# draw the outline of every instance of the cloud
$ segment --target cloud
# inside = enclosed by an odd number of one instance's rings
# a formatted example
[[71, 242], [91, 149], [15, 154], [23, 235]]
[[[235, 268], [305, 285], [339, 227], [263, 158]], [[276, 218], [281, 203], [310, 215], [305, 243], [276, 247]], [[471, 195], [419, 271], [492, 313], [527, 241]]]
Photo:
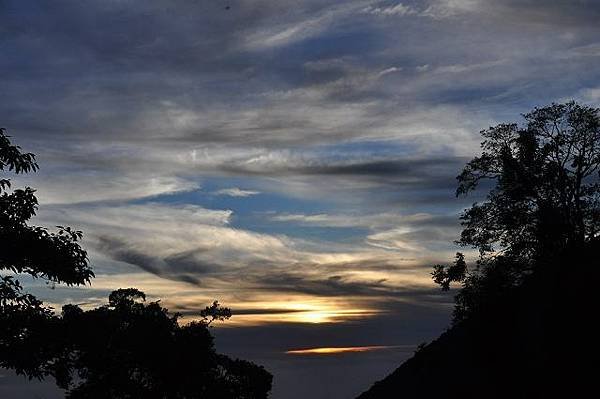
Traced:
[[36, 188], [39, 201], [44, 205], [55, 204], [112, 201], [122, 201], [146, 198], [191, 191], [199, 189], [199, 184], [190, 180], [173, 176], [149, 176], [138, 174], [113, 175], [97, 171], [81, 171], [73, 170], [61, 175], [52, 174], [50, 178], [44, 170], [41, 174], [23, 178], [15, 179], [16, 184], [30, 184]]
[[[92, 261], [98, 256], [128, 264], [160, 277], [207, 288], [212, 286], [227, 291], [242, 286], [250, 292], [257, 290], [269, 290], [273, 292], [298, 292], [315, 294], [319, 290], [325, 295], [338, 296], [348, 294], [367, 297], [391, 292], [401, 287], [428, 286], [429, 277], [420, 275], [420, 266], [428, 262], [427, 258], [406, 259], [407, 252], [383, 251], [365, 244], [355, 245], [309, 242], [280, 235], [263, 234], [229, 227], [231, 212], [212, 210], [190, 205], [183, 206], [149, 203], [140, 205], [110, 206], [89, 204], [69, 207], [68, 211], [58, 206], [48, 206], [38, 217], [37, 223], [71, 225], [86, 232], [85, 244], [91, 249]], [[404, 219], [415, 222], [424, 216], [412, 216]]]
[[214, 192], [215, 195], [223, 195], [233, 197], [247, 197], [257, 195], [261, 193], [258, 191], [249, 190], [245, 190], [235, 187], [234, 187], [232, 188], [221, 189]]
[[437, 19], [464, 17], [474, 14], [478, 17], [484, 17], [504, 21], [508, 20], [514, 23], [527, 24], [534, 24], [551, 26], [560, 20], [566, 25], [589, 24], [600, 14], [600, 7], [593, 1], [586, 0], [574, 2], [567, 0], [553, 0], [545, 1], [542, 8], [537, 0], [500, 0], [491, 2], [479, 0], [432, 0], [426, 8], [420, 14]]
[[366, 242], [376, 247], [393, 250], [399, 250], [408, 253], [418, 253], [437, 252], [444, 248], [449, 249], [452, 243], [459, 236], [457, 228], [445, 228], [438, 226], [431, 226], [428, 228], [414, 227], [401, 227], [375, 233], [367, 236]]
[[380, 77], [393, 73], [402, 71], [403, 68], [399, 67], [391, 67], [383, 70], [378, 73], [378, 77]]
[[369, 6], [363, 9], [362, 12], [369, 14], [387, 16], [398, 16], [413, 15], [418, 14], [418, 11], [413, 8], [402, 3], [398, 3], [394, 5], [376, 7], [378, 6]]
[[422, 11], [421, 15], [438, 19], [452, 17], [464, 13], [476, 11], [485, 4], [482, 0], [434, 0], [426, 9]]
[[[435, 69], [433, 73], [438, 73], [442, 74], [451, 73], [449, 74], [460, 73], [471, 72], [482, 69], [488, 69], [500, 65], [505, 61], [502, 60], [471, 64], [466, 65], [464, 64], [459, 64], [440, 66]], [[427, 68], [423, 70], [424, 72], [430, 68]]]
[[596, 42], [582, 46], [580, 46], [573, 48], [566, 54], [565, 53], [565, 58], [569, 58], [574, 56], [587, 57], [600, 57], [600, 43]]
[[422, 2], [419, 7], [405, 4], [401, 2], [395, 4], [381, 5], [372, 5], [365, 7], [361, 12], [378, 16], [409, 16], [428, 17], [436, 19], [441, 19], [453, 17], [461, 14], [478, 10], [482, 4], [481, 0], [433, 0], [428, 2]]
[[282, 23], [266, 29], [256, 31], [245, 38], [244, 47], [251, 50], [262, 50], [270, 48], [284, 46], [322, 34], [326, 30], [357, 10], [369, 1], [353, 1], [347, 2], [341, 5], [337, 4], [316, 10], [310, 15], [301, 15], [292, 19], [286, 23]]
[[596, 104], [600, 104], [600, 87], [596, 87], [594, 88], [587, 88], [583, 90], [582, 89], [581, 96], [583, 100], [583, 101]]
[[406, 256], [418, 256], [428, 253], [437, 253], [451, 249], [451, 244], [459, 235], [459, 224], [455, 215], [435, 215], [423, 213], [404, 215], [396, 213], [382, 213], [380, 214], [348, 214], [344, 215], [336, 214], [315, 214], [311, 215], [295, 214], [281, 214], [270, 216], [274, 221], [311, 226], [346, 228], [364, 228], [370, 231], [365, 238], [365, 243], [382, 249], [399, 251]]
[[278, 214], [271, 216], [271, 220], [288, 223], [291, 222], [306, 225], [329, 227], [362, 227], [374, 230], [400, 225], [437, 226], [441, 225], [449, 227], [458, 223], [454, 216], [438, 216], [426, 213], [420, 213], [404, 215], [396, 212], [386, 212], [382, 213], [364, 214], [365, 213], [349, 214]]
[[[380, 190], [381, 194], [378, 200], [395, 202], [394, 197], [401, 196], [406, 205], [419, 201], [423, 202], [430, 198], [435, 201], [441, 200], [453, 207], [461, 205], [454, 197], [455, 179], [467, 159], [460, 157], [385, 158], [378, 160], [375, 155], [347, 159], [319, 157], [310, 154], [271, 152], [254, 158], [236, 160], [222, 166], [222, 170], [232, 175], [243, 175], [261, 177], [267, 177], [275, 182], [263, 186], [263, 191], [274, 191], [301, 198], [310, 198], [316, 195], [333, 201], [346, 202], [353, 200], [357, 203], [368, 201], [373, 190]], [[340, 195], [345, 192], [352, 195]]]
[[[184, 271], [200, 275], [209, 269], [217, 270], [221, 267], [225, 269], [235, 269], [248, 263], [264, 261], [273, 262], [280, 257], [286, 257], [290, 251], [286, 246], [285, 239], [226, 227], [231, 216], [231, 211], [209, 210], [193, 205], [173, 206], [156, 204], [121, 206], [105, 206], [83, 209], [79, 212], [70, 211], [62, 216], [73, 223], [86, 227], [95, 236], [97, 249], [118, 260], [127, 262], [162, 275]], [[86, 210], [93, 211], [93, 216], [88, 216]]]

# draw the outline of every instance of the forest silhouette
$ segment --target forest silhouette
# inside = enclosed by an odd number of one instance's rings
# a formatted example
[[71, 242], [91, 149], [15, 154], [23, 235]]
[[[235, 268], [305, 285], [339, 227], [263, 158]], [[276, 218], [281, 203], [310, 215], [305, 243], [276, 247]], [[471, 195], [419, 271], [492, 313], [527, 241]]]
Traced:
[[[25, 292], [16, 276], [29, 275], [55, 284], [80, 285], [90, 283], [94, 276], [86, 252], [79, 244], [83, 232], [60, 226], [56, 232], [27, 224], [39, 207], [33, 188], [11, 189], [11, 179], [2, 176], [0, 184], [0, 271], [6, 272], [0, 278], [0, 367], [14, 370], [18, 374], [37, 379], [53, 377], [59, 387], [66, 389], [66, 398], [182, 398], [255, 399], [266, 398], [271, 389], [272, 375], [263, 368], [247, 361], [227, 357], [216, 352], [209, 326], [214, 320], [227, 320], [232, 312], [215, 302], [199, 313], [199, 320], [180, 326], [178, 314], [171, 314], [156, 301], [147, 303], [145, 294], [134, 288], [119, 289], [110, 294], [107, 305], [86, 311], [75, 305], [64, 305], [60, 316], [32, 294]], [[34, 154], [24, 152], [12, 142], [4, 129], [0, 129], [0, 171], [18, 174], [38, 171]]]
[[[468, 262], [469, 254], [459, 252], [451, 265], [435, 265], [431, 277], [445, 292], [458, 285], [452, 323], [448, 330], [432, 343], [419, 347], [413, 358], [359, 397], [363, 399], [386, 398], [522, 398], [573, 397], [594, 385], [591, 364], [597, 357], [597, 337], [595, 323], [600, 242], [600, 110], [571, 102], [538, 108], [524, 115], [525, 124], [505, 123], [483, 130], [482, 154], [469, 162], [458, 177], [457, 196], [467, 195], [481, 186], [491, 187], [485, 199], [465, 210], [460, 217], [463, 229], [457, 245], [475, 251], [476, 261]], [[0, 277], [0, 366], [32, 378], [53, 377], [69, 398], [267, 398], [273, 378], [264, 368], [243, 360], [235, 360], [216, 352], [209, 327], [214, 320], [227, 320], [232, 312], [215, 302], [199, 314], [199, 321], [181, 325], [178, 314], [171, 314], [157, 302], [147, 302], [144, 293], [132, 287], [112, 292], [106, 305], [86, 311], [75, 305], [65, 305], [60, 316], [23, 288], [15, 276], [26, 275], [65, 285], [85, 285], [95, 278], [85, 250], [80, 246], [81, 231], [59, 226], [56, 232], [27, 224], [39, 206], [33, 188], [12, 189], [9, 177], [0, 179], [0, 269], [6, 273]], [[0, 171], [19, 174], [38, 171], [35, 155], [22, 152], [1, 129], [0, 134]]]
[[483, 131], [482, 154], [469, 162], [458, 177], [457, 196], [467, 195], [485, 181], [490, 189], [485, 200], [470, 207], [460, 217], [463, 229], [457, 245], [477, 250], [478, 258], [470, 267], [463, 253], [458, 253], [452, 265], [435, 265], [432, 278], [444, 290], [449, 290], [452, 284], [459, 284], [451, 327], [435, 341], [419, 348], [415, 355], [384, 379], [359, 396], [360, 399], [407, 398], [524, 398], [593, 397], [597, 395], [594, 373], [598, 351], [596, 319], [597, 307], [598, 257], [600, 253], [600, 110], [571, 102], [536, 109], [524, 115], [525, 123], [521, 126], [515, 123], [501, 124]]

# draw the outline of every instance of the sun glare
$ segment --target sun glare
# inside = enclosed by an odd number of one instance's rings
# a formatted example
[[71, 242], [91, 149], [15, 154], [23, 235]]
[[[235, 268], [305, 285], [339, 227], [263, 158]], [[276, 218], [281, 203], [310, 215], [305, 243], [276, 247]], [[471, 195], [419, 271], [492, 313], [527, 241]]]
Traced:
[[331, 312], [321, 311], [313, 311], [311, 312], [302, 312], [298, 315], [300, 320], [310, 323], [322, 323], [327, 322], [332, 320], [335, 315]]
[[331, 323], [343, 321], [353, 318], [370, 316], [374, 314], [374, 310], [345, 308], [340, 305], [327, 304], [323, 303], [311, 304], [298, 303], [287, 307], [290, 309], [290, 313], [285, 315], [285, 320], [291, 322], [310, 323], [314, 324], [323, 323]]

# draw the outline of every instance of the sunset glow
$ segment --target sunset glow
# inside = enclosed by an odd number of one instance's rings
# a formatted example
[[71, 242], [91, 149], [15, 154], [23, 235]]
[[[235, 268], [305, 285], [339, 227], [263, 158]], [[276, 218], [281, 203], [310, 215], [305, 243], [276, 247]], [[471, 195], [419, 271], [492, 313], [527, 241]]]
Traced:
[[345, 353], [354, 353], [381, 350], [393, 348], [393, 346], [360, 346], [356, 347], [329, 347], [315, 348], [301, 349], [289, 350], [284, 353], [294, 355], [331, 355]]
[[275, 308], [275, 311], [269, 312], [267, 307], [263, 308], [263, 313], [259, 307], [254, 314], [237, 314], [226, 324], [237, 325], [257, 325], [273, 323], [306, 323], [310, 324], [333, 323], [338, 323], [354, 319], [358, 319], [372, 317], [380, 312], [372, 309], [355, 309], [342, 304], [338, 307], [332, 306], [313, 306], [283, 307], [279, 309]]

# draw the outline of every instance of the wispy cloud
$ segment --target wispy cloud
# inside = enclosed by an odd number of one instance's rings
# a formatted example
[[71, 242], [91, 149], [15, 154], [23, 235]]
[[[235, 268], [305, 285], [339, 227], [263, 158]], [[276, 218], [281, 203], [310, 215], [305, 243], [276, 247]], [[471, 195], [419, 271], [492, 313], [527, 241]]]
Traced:
[[481, 8], [481, 7], [485, 7], [485, 3], [481, 0], [433, 0], [427, 8], [421, 12], [421, 15], [436, 18], [445, 18], [455, 16], [463, 13], [472, 12]]
[[369, 6], [363, 9], [362, 12], [369, 14], [387, 16], [400, 16], [420, 14], [417, 10], [410, 6], [406, 5], [402, 3], [398, 3], [394, 5], [382, 6]]
[[352, 13], [357, 11], [370, 1], [366, 0], [354, 0], [341, 4], [336, 4], [316, 10], [312, 14], [306, 15], [292, 16], [290, 21], [272, 26], [268, 28], [260, 30], [246, 37], [244, 41], [244, 47], [251, 50], [262, 50], [275, 47], [281, 47], [322, 34], [327, 29], [339, 22]]
[[233, 197], [247, 197], [257, 195], [261, 193], [259, 191], [247, 190], [242, 189], [235, 187], [232, 188], [227, 188], [218, 190], [213, 193], [216, 195], [223, 195]]

